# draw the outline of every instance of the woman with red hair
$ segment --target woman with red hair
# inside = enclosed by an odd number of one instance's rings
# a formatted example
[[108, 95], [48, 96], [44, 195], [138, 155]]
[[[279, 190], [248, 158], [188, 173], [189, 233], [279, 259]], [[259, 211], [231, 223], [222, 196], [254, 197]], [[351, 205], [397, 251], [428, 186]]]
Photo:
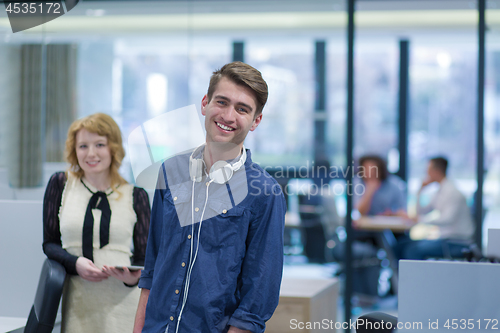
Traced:
[[137, 287], [140, 276], [140, 270], [132, 271], [125, 267], [119, 269], [115, 266], [143, 265], [149, 228], [150, 208], [147, 192], [128, 183], [120, 176], [118, 171], [125, 154], [119, 127], [111, 117], [105, 114], [97, 113], [76, 121], [70, 126], [66, 142], [65, 157], [70, 166], [66, 172], [57, 172], [51, 178], [47, 186], [44, 198], [43, 215], [43, 226], [44, 234], [43, 249], [48, 258], [55, 260], [62, 264], [69, 275], [63, 292], [62, 315], [62, 332], [123, 332], [132, 331], [134, 318], [140, 293]]

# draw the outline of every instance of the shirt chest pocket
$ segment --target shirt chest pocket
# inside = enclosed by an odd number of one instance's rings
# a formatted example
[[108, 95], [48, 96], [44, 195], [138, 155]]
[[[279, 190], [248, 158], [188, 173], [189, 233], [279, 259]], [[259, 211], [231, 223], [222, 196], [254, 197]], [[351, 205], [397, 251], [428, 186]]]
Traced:
[[187, 191], [176, 190], [167, 194], [164, 198], [164, 206], [165, 218], [170, 219], [174, 216], [177, 216], [181, 229], [174, 228], [178, 232], [182, 233], [182, 229], [189, 228], [194, 224], [194, 232], [197, 237], [200, 220], [202, 222], [200, 236], [200, 244], [204, 251], [211, 253], [218, 252], [223, 248], [234, 247], [238, 245], [244, 245], [248, 229], [249, 215], [246, 209], [238, 206], [234, 207], [226, 200], [221, 200], [209, 198], [205, 206], [204, 202], [192, 204], [192, 195]]
[[169, 220], [177, 218], [179, 223], [181, 227], [185, 227], [192, 224], [192, 217], [191, 194], [187, 191], [182, 191], [173, 191], [165, 196], [163, 201], [165, 218]]
[[227, 251], [229, 247], [234, 247], [245, 246], [246, 235], [248, 228], [248, 215], [244, 208], [236, 206], [232, 208], [219, 202], [212, 202], [207, 205], [207, 209], [213, 217], [204, 221], [201, 228], [200, 243], [206, 252], [210, 252]]

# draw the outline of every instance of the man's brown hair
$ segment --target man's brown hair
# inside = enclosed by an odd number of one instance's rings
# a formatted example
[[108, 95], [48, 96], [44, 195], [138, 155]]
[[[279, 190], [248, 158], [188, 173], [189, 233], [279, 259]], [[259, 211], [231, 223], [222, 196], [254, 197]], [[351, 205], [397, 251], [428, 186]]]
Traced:
[[445, 177], [447, 173], [448, 161], [445, 157], [439, 156], [437, 157], [431, 158], [430, 161], [432, 163], [432, 167], [440, 172], [441, 172]]
[[246, 86], [254, 92], [256, 107], [254, 118], [261, 114], [264, 106], [268, 98], [268, 87], [261, 74], [258, 70], [249, 65], [242, 62], [236, 61], [237, 62], [228, 63], [218, 70], [214, 71], [211, 77], [207, 95], [209, 103], [213, 95], [220, 80], [224, 77], [239, 85]]

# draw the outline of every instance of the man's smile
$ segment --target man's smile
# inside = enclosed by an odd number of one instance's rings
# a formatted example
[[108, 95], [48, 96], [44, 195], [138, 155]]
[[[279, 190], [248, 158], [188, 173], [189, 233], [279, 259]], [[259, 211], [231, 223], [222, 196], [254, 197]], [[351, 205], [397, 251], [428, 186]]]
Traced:
[[234, 131], [235, 129], [233, 128], [218, 122], [215, 122], [218, 127], [226, 131]]

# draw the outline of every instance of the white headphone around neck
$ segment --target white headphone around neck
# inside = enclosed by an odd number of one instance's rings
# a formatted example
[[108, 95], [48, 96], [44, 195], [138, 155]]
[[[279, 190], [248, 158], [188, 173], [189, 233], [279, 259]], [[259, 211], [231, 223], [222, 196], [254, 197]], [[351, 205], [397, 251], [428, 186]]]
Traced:
[[[209, 178], [214, 182], [218, 184], [224, 184], [230, 180], [234, 172], [238, 171], [242, 167], [246, 161], [246, 156], [247, 158], [245, 147], [243, 147], [242, 153], [238, 161], [232, 164], [222, 160], [214, 163], [211, 168], [209, 174]], [[203, 172], [205, 165], [202, 155], [201, 158], [194, 158], [194, 156], [201, 154], [201, 150], [206, 146], [204, 144], [194, 150], [190, 157], [189, 167], [189, 171], [191, 180], [197, 182], [201, 182], [203, 177]]]

